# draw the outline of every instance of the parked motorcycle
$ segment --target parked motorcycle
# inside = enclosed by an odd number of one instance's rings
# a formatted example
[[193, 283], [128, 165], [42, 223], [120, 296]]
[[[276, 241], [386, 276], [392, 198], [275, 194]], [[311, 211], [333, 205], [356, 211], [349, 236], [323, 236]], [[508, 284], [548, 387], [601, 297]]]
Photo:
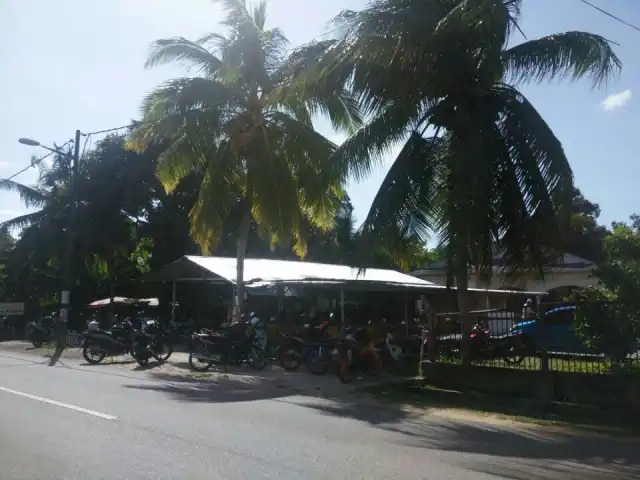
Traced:
[[285, 333], [281, 333], [282, 344], [280, 358], [280, 362], [283, 368], [288, 371], [296, 371], [304, 360], [308, 369], [311, 373], [318, 374], [324, 374], [327, 370], [331, 361], [333, 348], [327, 337], [327, 329], [330, 321], [326, 321], [316, 327], [306, 323], [303, 333], [297, 335], [293, 335]]
[[349, 383], [354, 380], [358, 373], [372, 373], [377, 374], [382, 371], [382, 359], [381, 348], [375, 345], [370, 336], [366, 328], [362, 328], [355, 330], [351, 328], [342, 329], [338, 347], [334, 352], [334, 359], [337, 364], [336, 374], [342, 383]]
[[110, 331], [100, 329], [96, 323], [91, 322], [88, 329], [83, 333], [82, 354], [85, 360], [91, 364], [100, 364], [106, 356], [116, 356], [129, 353], [141, 366], [146, 366], [152, 357], [161, 362], [167, 361], [172, 352], [172, 347], [170, 343], [160, 332], [156, 322], [152, 320], [145, 321], [140, 329], [134, 329], [131, 321], [127, 320], [121, 323], [114, 325]]
[[198, 333], [193, 334], [189, 357], [189, 365], [193, 370], [201, 372], [209, 370], [214, 364], [227, 365], [239, 365], [245, 363], [255, 370], [263, 370], [266, 365], [266, 336], [263, 325], [251, 325], [247, 323], [242, 323], [225, 330], [216, 332], [206, 329]]
[[41, 348], [44, 343], [50, 342], [53, 337], [54, 320], [53, 317], [47, 316], [49, 317], [44, 317], [38, 322], [33, 321], [28, 324], [27, 329], [27, 338], [32, 343], [35, 348]]
[[159, 322], [154, 319], [146, 319], [142, 322], [140, 331], [142, 335], [138, 335], [136, 339], [140, 348], [147, 348], [158, 362], [163, 363], [167, 361], [173, 352], [173, 345], [170, 338], [170, 334], [163, 329]]
[[488, 328], [480, 324], [478, 324], [473, 327], [471, 335], [471, 354], [473, 360], [485, 360], [502, 359], [507, 363], [515, 365], [521, 364], [527, 354], [527, 347], [522, 334], [512, 333], [496, 336], [492, 336]]

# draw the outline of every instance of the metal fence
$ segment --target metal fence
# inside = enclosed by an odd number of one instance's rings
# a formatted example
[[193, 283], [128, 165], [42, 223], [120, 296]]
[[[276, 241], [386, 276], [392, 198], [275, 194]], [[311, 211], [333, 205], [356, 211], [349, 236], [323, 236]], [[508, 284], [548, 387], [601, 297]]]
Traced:
[[83, 339], [83, 337], [81, 333], [73, 332], [69, 332], [66, 336], [66, 342], [67, 346], [72, 347], [77, 347], [81, 346]]
[[[621, 371], [640, 374], [640, 356], [637, 330], [628, 327], [629, 322], [623, 322], [624, 327], [614, 321], [606, 322], [612, 318], [621, 317], [616, 305], [599, 302], [580, 304], [552, 303], [540, 305], [536, 313], [529, 318], [522, 318], [522, 313], [503, 310], [478, 310], [470, 313], [469, 330], [469, 352], [471, 364], [514, 369], [607, 374]], [[439, 362], [462, 363], [462, 326], [458, 312], [435, 314], [433, 322], [435, 353]]]

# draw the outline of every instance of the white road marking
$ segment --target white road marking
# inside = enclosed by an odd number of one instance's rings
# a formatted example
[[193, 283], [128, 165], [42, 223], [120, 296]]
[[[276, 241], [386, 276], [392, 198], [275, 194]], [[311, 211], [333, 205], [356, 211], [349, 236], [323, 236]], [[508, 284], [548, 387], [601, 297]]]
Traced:
[[46, 398], [14, 390], [0, 386], [0, 391], [23, 397], [60, 407], [97, 417], [108, 420], [114, 420], [118, 417], [107, 414], [60, 402]]

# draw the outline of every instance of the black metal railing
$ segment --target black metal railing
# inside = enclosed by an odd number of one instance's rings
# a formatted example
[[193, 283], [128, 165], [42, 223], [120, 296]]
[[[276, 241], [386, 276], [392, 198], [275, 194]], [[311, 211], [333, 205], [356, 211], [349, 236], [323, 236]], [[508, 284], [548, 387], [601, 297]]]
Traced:
[[[471, 364], [514, 369], [603, 374], [621, 372], [640, 373], [639, 334], [634, 322], [626, 319], [627, 312], [615, 303], [595, 302], [578, 304], [558, 303], [541, 304], [534, 313], [523, 319], [522, 313], [505, 310], [478, 310], [470, 312], [467, 327], [469, 331], [468, 356]], [[462, 323], [458, 312], [435, 314], [433, 320], [435, 350], [438, 362], [463, 363], [463, 346]]]

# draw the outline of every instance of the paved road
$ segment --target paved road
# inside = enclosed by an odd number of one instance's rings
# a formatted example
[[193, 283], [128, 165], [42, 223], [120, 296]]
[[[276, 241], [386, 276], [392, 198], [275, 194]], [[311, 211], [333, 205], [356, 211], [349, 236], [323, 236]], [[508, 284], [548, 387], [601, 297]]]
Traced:
[[448, 419], [442, 416], [414, 417], [400, 411], [290, 395], [286, 391], [270, 386], [239, 387], [225, 382], [213, 387], [193, 381], [180, 383], [153, 380], [149, 374], [111, 366], [82, 367], [70, 359], [55, 367], [47, 367], [38, 358], [14, 352], [0, 352], [0, 479], [5, 480], [66, 480], [77, 479], [108, 480], [296, 479], [379, 479], [482, 480], [504, 478], [533, 480], [544, 479], [640, 479], [640, 462], [637, 442], [597, 438], [579, 438], [561, 434]]

